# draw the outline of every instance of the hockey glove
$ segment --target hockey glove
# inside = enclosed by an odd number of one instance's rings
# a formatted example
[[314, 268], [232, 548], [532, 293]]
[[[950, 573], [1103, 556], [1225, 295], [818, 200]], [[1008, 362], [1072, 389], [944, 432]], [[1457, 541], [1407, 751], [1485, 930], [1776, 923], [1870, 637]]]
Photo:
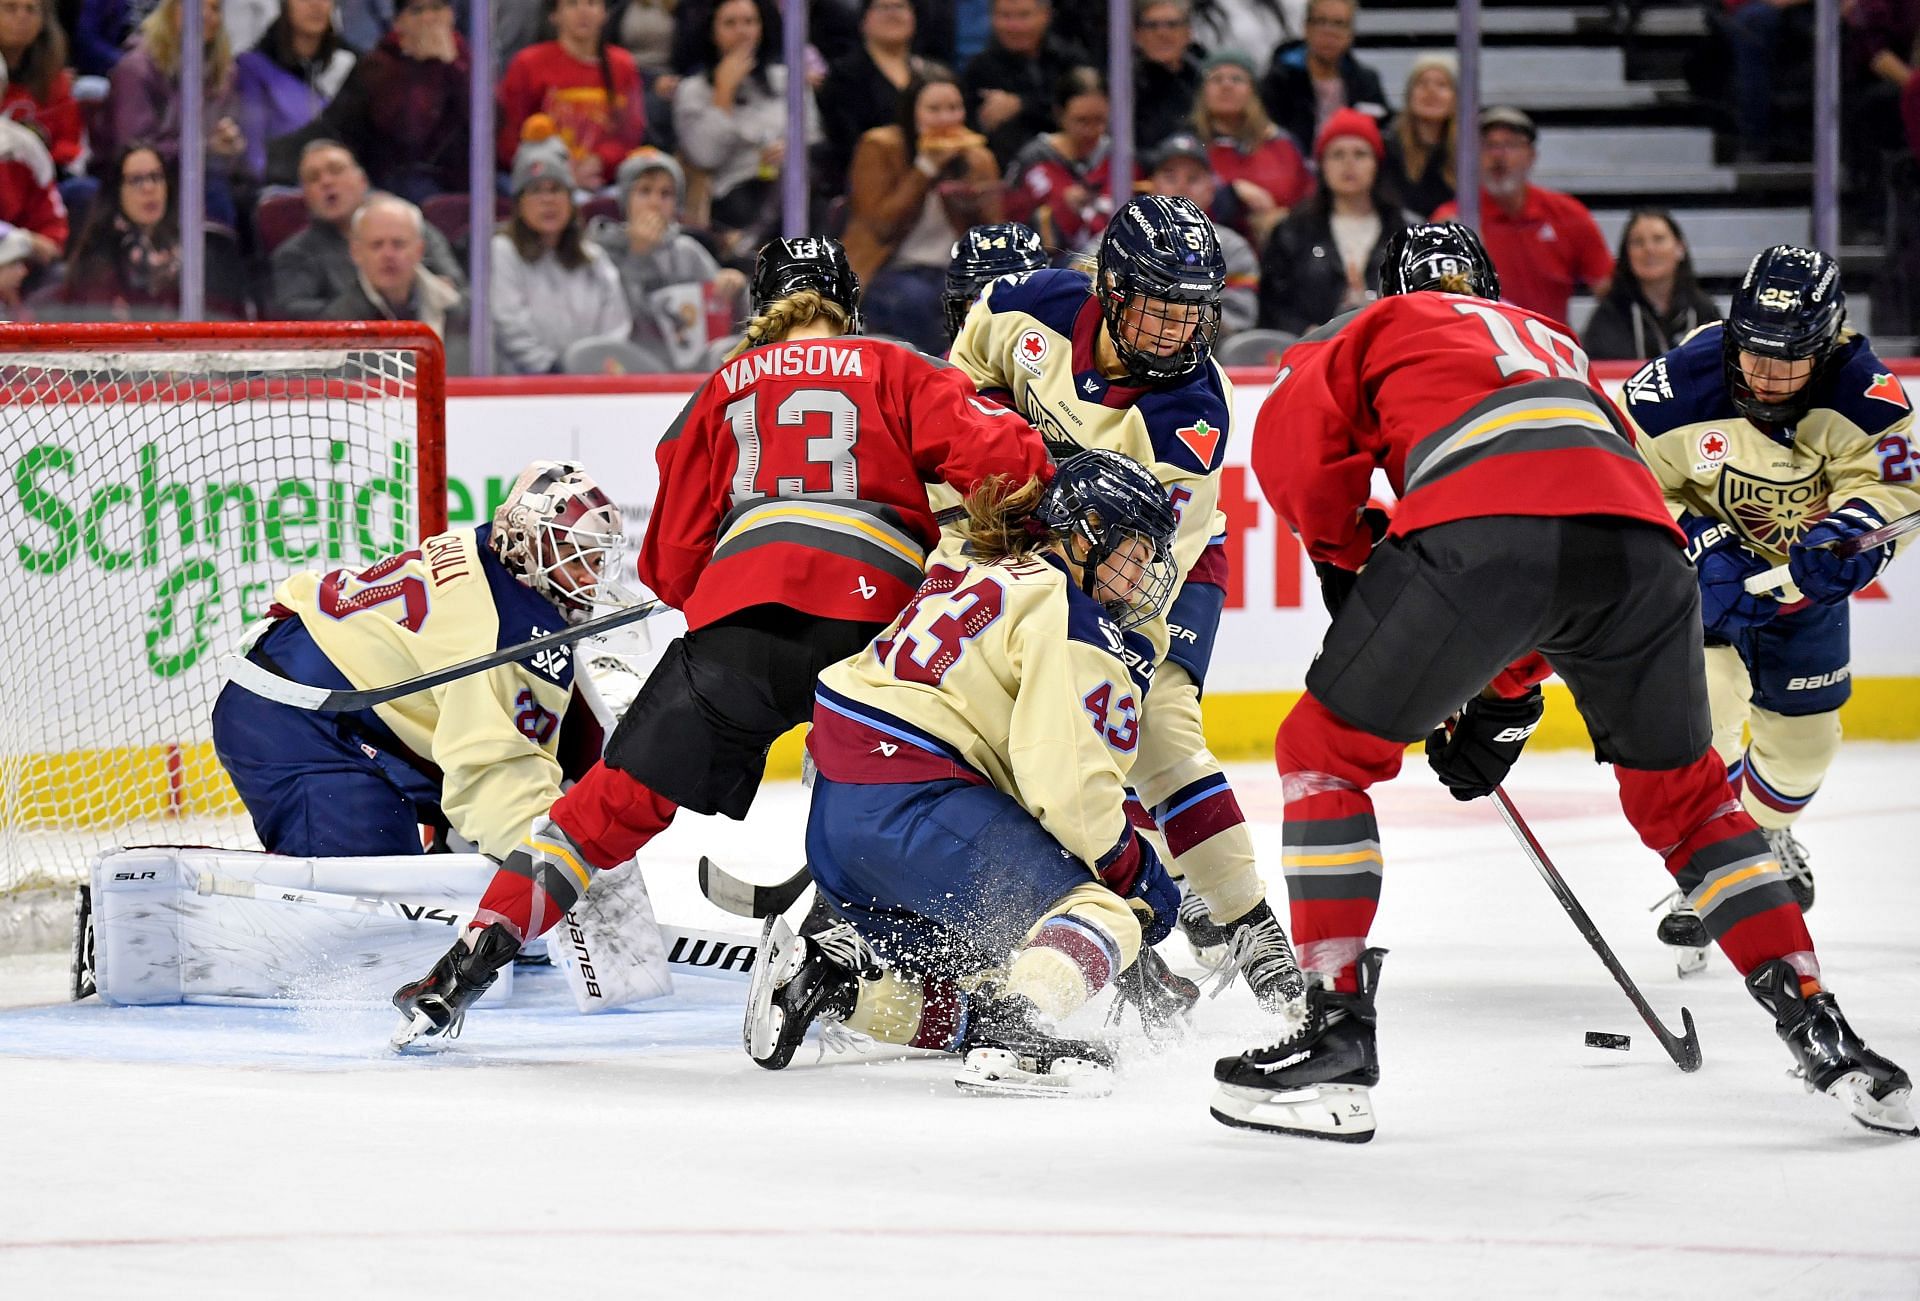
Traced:
[[1701, 600], [1702, 622], [1706, 630], [1729, 640], [1748, 629], [1767, 622], [1780, 613], [1780, 602], [1770, 595], [1750, 595], [1745, 588], [1745, 579], [1765, 571], [1771, 566], [1739, 542], [1731, 524], [1689, 515], [1678, 521], [1688, 536], [1687, 556], [1696, 569]]
[[1843, 556], [1839, 551], [1823, 544], [1841, 542], [1882, 526], [1885, 522], [1873, 508], [1856, 499], [1814, 524], [1789, 550], [1788, 562], [1794, 584], [1810, 600], [1823, 605], [1837, 605], [1872, 582], [1891, 559], [1892, 544], [1883, 544], [1851, 556]]
[[1536, 685], [1518, 699], [1489, 699], [1478, 696], [1467, 703], [1450, 735], [1444, 726], [1434, 730], [1426, 742], [1427, 761], [1456, 800], [1465, 801], [1486, 796], [1505, 779], [1545, 711], [1541, 689]]
[[1330, 562], [1314, 561], [1313, 567], [1320, 584], [1322, 598], [1330, 616], [1337, 617], [1341, 608], [1355, 587], [1359, 576], [1357, 571], [1345, 569]]

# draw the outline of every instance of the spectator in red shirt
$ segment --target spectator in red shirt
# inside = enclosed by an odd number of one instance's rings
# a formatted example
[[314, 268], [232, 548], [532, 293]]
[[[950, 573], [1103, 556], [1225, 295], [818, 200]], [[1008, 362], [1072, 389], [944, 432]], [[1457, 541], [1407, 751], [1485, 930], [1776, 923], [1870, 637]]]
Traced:
[[[1574, 197], [1529, 184], [1536, 155], [1537, 128], [1526, 114], [1512, 107], [1492, 107], [1481, 113], [1481, 235], [1500, 277], [1503, 300], [1565, 323], [1574, 290], [1583, 285], [1597, 298], [1606, 296], [1614, 270], [1614, 259], [1590, 211]], [[1458, 208], [1449, 202], [1432, 214], [1435, 221], [1453, 220]]]
[[511, 168], [527, 117], [539, 112], [550, 118], [569, 151], [573, 183], [580, 189], [596, 190], [610, 184], [622, 159], [642, 143], [646, 125], [640, 74], [631, 53], [605, 39], [607, 17], [605, 0], [549, 0], [549, 15], [557, 39], [526, 48], [514, 56], [499, 86], [498, 162], [502, 168]]
[[82, 122], [72, 91], [73, 74], [67, 69], [68, 45], [64, 31], [49, 7], [49, 0], [0, 0], [0, 56], [4, 56], [4, 95], [0, 97], [0, 110], [24, 125], [34, 128], [44, 139], [54, 163], [64, 173], [73, 171], [82, 150]]
[[1204, 62], [1201, 87], [1192, 117], [1197, 135], [1208, 144], [1211, 165], [1231, 203], [1218, 203], [1210, 216], [1231, 226], [1257, 246], [1264, 243], [1272, 229], [1314, 190], [1314, 181], [1295, 142], [1271, 121], [1255, 90], [1254, 61], [1243, 50], [1222, 49]]
[[0, 115], [0, 317], [10, 316], [30, 278], [60, 256], [69, 234], [66, 209], [55, 186], [56, 170], [44, 143], [35, 131]]

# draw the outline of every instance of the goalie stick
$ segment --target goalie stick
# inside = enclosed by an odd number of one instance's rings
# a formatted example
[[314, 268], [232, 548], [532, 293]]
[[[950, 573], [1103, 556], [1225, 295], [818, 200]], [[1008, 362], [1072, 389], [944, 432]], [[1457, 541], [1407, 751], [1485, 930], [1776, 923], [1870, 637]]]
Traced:
[[810, 871], [804, 866], [788, 880], [772, 885], [757, 885], [737, 878], [706, 856], [701, 856], [698, 867], [699, 886], [704, 896], [718, 907], [734, 915], [761, 920], [782, 914], [787, 911], [811, 883]]
[[248, 659], [242, 651], [221, 656], [219, 667], [222, 678], [257, 696], [300, 709], [324, 713], [353, 712], [370, 708], [474, 674], [525, 659], [547, 650], [635, 623], [669, 608], [659, 601], [651, 601], [609, 613], [570, 627], [383, 687], [358, 690], [331, 690], [287, 679]]
[[[377, 898], [282, 886], [225, 877], [203, 870], [198, 875], [195, 885], [196, 894], [234, 897], [367, 914], [383, 914], [413, 921], [456, 927], [462, 912], [445, 900], [412, 900]], [[670, 965], [707, 974], [751, 977], [751, 963], [736, 971], [730, 957], [723, 966], [716, 963], [711, 954], [724, 954], [743, 945], [750, 956], [758, 944], [753, 935], [708, 931], [657, 923], [668, 951]], [[691, 962], [691, 958], [707, 955], [708, 963]]]
[[[1920, 528], [1920, 511], [1916, 511], [1861, 534], [1818, 545], [1825, 549], [1831, 549], [1843, 557], [1850, 557], [1897, 539]], [[1791, 578], [1790, 564], [1783, 564], [1747, 578], [1744, 589], [1750, 594], [1762, 595], [1784, 586]]]
[[1676, 1036], [1664, 1026], [1612, 952], [1592, 920], [1553, 865], [1503, 788], [1496, 784], [1492, 795], [1509, 829], [1562, 906], [1679, 1069], [1688, 1073], [1699, 1069], [1703, 1059], [1691, 1012], [1683, 1006], [1680, 1013], [1685, 1034]]

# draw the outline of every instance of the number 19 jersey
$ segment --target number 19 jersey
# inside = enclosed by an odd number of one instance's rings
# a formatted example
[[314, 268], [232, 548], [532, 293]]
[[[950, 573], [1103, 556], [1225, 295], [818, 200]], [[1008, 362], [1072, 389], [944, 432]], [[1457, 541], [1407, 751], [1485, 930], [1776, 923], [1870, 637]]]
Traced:
[[769, 344], [751, 350], [725, 365], [704, 383], [658, 445], [659, 490], [639, 560], [639, 578], [697, 628], [754, 604], [776, 604], [821, 617], [878, 623], [893, 618], [921, 581], [926, 554], [939, 536], [926, 497], [926, 485], [944, 481], [963, 494], [991, 474], [1019, 482], [1051, 471], [1043, 442], [1022, 417], [978, 398], [971, 383], [957, 370], [898, 345], [853, 336]]
[[1601, 515], [1643, 520], [1682, 540], [1623, 418], [1588, 371], [1588, 358], [1571, 337], [1549, 319], [1515, 306], [1470, 296], [1430, 291], [1384, 297], [1362, 310], [1333, 320], [1288, 349], [1256, 423], [1250, 459], [1266, 496], [1300, 536], [1312, 558], [1356, 570], [1366, 563], [1373, 540], [1358, 518], [1375, 467], [1383, 468], [1399, 500], [1389, 530], [1399, 536], [1451, 520], [1476, 517]]

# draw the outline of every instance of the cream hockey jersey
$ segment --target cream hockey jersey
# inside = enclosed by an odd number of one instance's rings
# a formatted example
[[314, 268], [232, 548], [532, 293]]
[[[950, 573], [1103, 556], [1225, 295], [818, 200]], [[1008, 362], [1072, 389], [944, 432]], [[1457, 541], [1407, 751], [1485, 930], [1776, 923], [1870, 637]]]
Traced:
[[1060, 559], [1048, 553], [984, 563], [944, 550], [899, 618], [872, 645], [822, 673], [808, 746], [821, 775], [835, 782], [866, 784], [955, 779], [992, 786], [1019, 802], [1071, 854], [1101, 873], [1137, 850], [1124, 810], [1125, 789], [1138, 744], [1141, 706], [1153, 673], [1153, 648], [1137, 633], [1122, 633], [1072, 581]]
[[1875, 356], [1863, 335], [1844, 334], [1834, 362], [1817, 378], [1811, 412], [1789, 431], [1759, 426], [1739, 414], [1731, 402], [1723, 364], [1723, 327], [1716, 323], [1701, 328], [1664, 356], [1651, 361], [1626, 382], [1621, 406], [1637, 430], [1639, 447], [1660, 482], [1670, 511], [1729, 522], [1745, 545], [1772, 564], [1783, 562], [1790, 545], [1823, 515], [1857, 498], [1890, 520], [1920, 508], [1920, 461], [1914, 457], [1911, 402], [1898, 378]]
[[[273, 617], [296, 616], [320, 651], [355, 689], [383, 686], [565, 628], [566, 622], [554, 605], [511, 575], [485, 543], [492, 526], [429, 536], [418, 548], [386, 558], [364, 571], [299, 572], [284, 581], [275, 592]], [[455, 830], [495, 858], [504, 858], [560, 794], [562, 722], [575, 698], [573, 646], [563, 647], [377, 706], [371, 713], [419, 760], [439, 770], [442, 812]]]

